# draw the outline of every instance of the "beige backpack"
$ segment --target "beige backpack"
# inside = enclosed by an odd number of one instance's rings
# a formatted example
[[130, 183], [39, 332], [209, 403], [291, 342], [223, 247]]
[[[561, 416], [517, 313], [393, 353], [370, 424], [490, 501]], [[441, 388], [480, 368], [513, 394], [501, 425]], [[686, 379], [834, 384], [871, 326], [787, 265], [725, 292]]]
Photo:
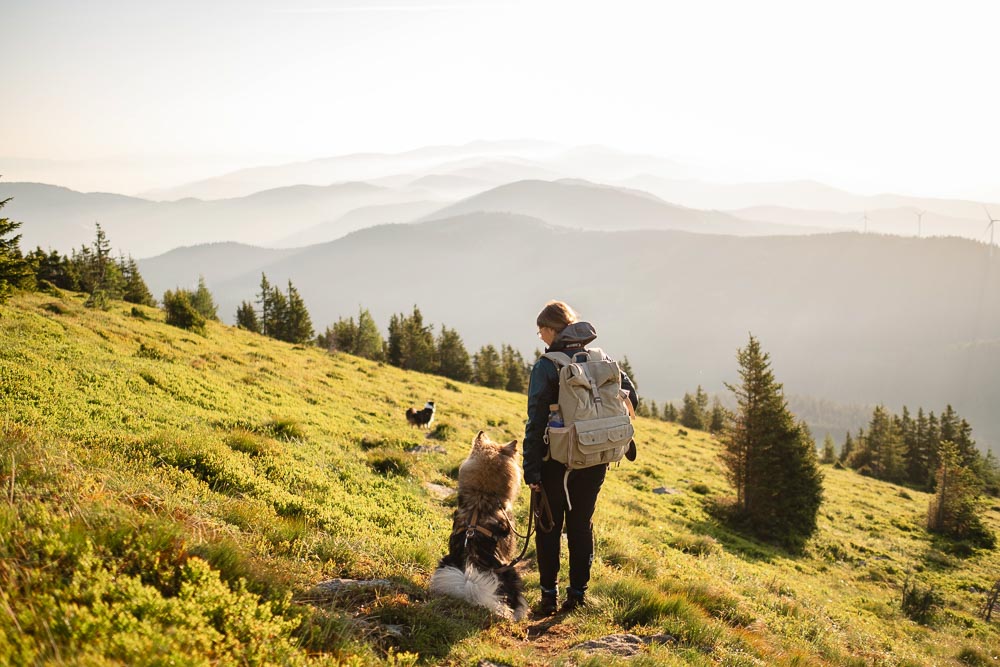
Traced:
[[[622, 374], [617, 362], [610, 360], [599, 348], [577, 351], [572, 358], [563, 352], [550, 352], [543, 355], [554, 363], [559, 373], [559, 406], [564, 427], [546, 427], [545, 441], [548, 445], [547, 457], [563, 463], [567, 468], [564, 485], [570, 510], [567, 481], [570, 470], [621, 461], [634, 435], [631, 405], [627, 391], [622, 388]], [[575, 360], [585, 354], [586, 361]]]

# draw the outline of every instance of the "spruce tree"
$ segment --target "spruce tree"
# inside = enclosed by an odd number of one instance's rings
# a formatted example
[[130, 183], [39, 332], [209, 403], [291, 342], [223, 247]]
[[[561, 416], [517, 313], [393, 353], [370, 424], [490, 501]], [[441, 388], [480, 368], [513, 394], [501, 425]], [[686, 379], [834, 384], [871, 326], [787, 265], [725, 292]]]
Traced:
[[355, 355], [375, 361], [383, 361], [385, 344], [381, 334], [370, 312], [366, 309], [359, 309], [359, 315], [354, 350]]
[[111, 257], [112, 246], [107, 236], [98, 222], [96, 226], [96, 234], [91, 253], [85, 254], [90, 265], [84, 270], [89, 279], [89, 284], [85, 290], [90, 292], [90, 297], [85, 303], [86, 307], [107, 308], [111, 299], [123, 298], [125, 281], [118, 266]]
[[848, 463], [854, 451], [854, 442], [849, 431], [847, 431], [845, 437], [841, 450], [839, 461], [844, 464]]
[[199, 276], [198, 285], [192, 296], [192, 306], [207, 320], [218, 321], [217, 307], [211, 294], [206, 285], [204, 276]]
[[236, 312], [236, 323], [238, 327], [255, 333], [260, 333], [260, 324], [255, 310], [252, 304], [246, 301], [242, 301]]
[[670, 422], [677, 422], [679, 418], [678, 410], [673, 404], [672, 402], [668, 402], [663, 406], [662, 415], [662, 420]]
[[470, 357], [459, 334], [454, 330], [442, 325], [437, 341], [438, 374], [457, 381], [467, 382], [472, 379], [472, 369]]
[[723, 459], [729, 480], [736, 489], [735, 519], [763, 538], [776, 541], [792, 549], [798, 549], [816, 529], [816, 518], [822, 497], [822, 474], [818, 467], [815, 446], [811, 438], [788, 410], [781, 384], [776, 381], [770, 368], [769, 355], [763, 352], [758, 341], [751, 335], [747, 347], [737, 352], [741, 382], [738, 386], [726, 385], [736, 395], [737, 411], [723, 439]]
[[658, 406], [655, 400], [651, 400], [649, 407], [649, 416], [655, 419], [659, 419], [661, 414]]
[[619, 367], [621, 371], [627, 375], [636, 389], [638, 389], [638, 384], [634, 373], [627, 356], [623, 356], [623, 357], [619, 363]]
[[501, 350], [501, 362], [506, 379], [506, 383], [505, 387], [507, 391], [519, 393], [525, 393], [527, 386], [527, 382], [530, 369], [526, 365], [520, 352], [516, 350], [510, 345], [503, 344]]
[[425, 325], [422, 314], [418, 307], [414, 305], [412, 315], [403, 319], [401, 367], [405, 369], [428, 373], [433, 371], [437, 365], [435, 357], [436, 351], [432, 325]]
[[405, 316], [401, 314], [391, 316], [388, 331], [388, 338], [386, 346], [386, 358], [389, 364], [397, 367], [401, 367], [403, 362], [403, 350], [405, 331]]
[[927, 485], [929, 473], [929, 460], [928, 421], [922, 407], [919, 407], [916, 418], [908, 435], [905, 439], [906, 477], [909, 482], [922, 487]]
[[126, 302], [153, 307], [157, 304], [147, 285], [141, 275], [138, 268], [137, 263], [130, 255], [126, 261], [123, 257], [119, 264], [119, 268], [123, 276], [124, 283], [123, 290], [123, 298]]
[[[4, 303], [15, 289], [24, 286], [34, 276], [28, 264], [22, 256], [19, 246], [21, 234], [11, 235], [20, 228], [21, 223], [12, 221], [7, 218], [0, 218], [0, 303]], [[0, 200], [0, 210], [4, 207], [11, 199]]]
[[265, 273], [262, 273], [260, 287], [260, 291], [257, 295], [257, 302], [260, 307], [260, 317], [259, 324], [261, 333], [267, 336], [274, 336], [271, 329], [274, 325], [272, 297], [273, 291]]
[[833, 464], [836, 460], [835, 444], [832, 436], [828, 433], [824, 436], [823, 447], [823, 453], [819, 463], [828, 464]]
[[705, 427], [707, 427], [709, 422], [709, 412], [708, 408], [709, 402], [709, 398], [707, 394], [699, 384], [696, 389], [694, 400], [697, 406], [698, 412]]
[[505, 387], [507, 378], [502, 365], [500, 355], [492, 344], [488, 344], [480, 349], [473, 357], [474, 378], [476, 383], [490, 388], [501, 389]]
[[992, 548], [995, 544], [995, 537], [982, 523], [977, 502], [981, 483], [972, 470], [962, 464], [961, 452], [955, 443], [945, 439], [941, 444], [939, 451], [940, 463], [937, 473], [937, 490], [929, 505], [927, 525], [928, 530], [961, 539], [969, 539], [979, 545]]
[[341, 318], [331, 327], [327, 327], [326, 333], [321, 338], [320, 345], [330, 351], [338, 351], [353, 354], [358, 336], [358, 327], [353, 317], [346, 320]]
[[282, 330], [283, 336], [279, 339], [292, 343], [301, 344], [311, 341], [314, 335], [314, 331], [308, 311], [298, 291], [289, 279], [288, 283], [287, 304], [284, 313]]
[[713, 400], [712, 409], [708, 419], [708, 430], [714, 434], [720, 434], [724, 429], [728, 420], [728, 414], [717, 395]]
[[683, 402], [679, 420], [682, 425], [688, 428], [703, 430], [705, 429], [704, 415], [700, 410], [696, 398], [688, 393], [684, 393]]
[[191, 302], [192, 292], [179, 288], [174, 291], [167, 290], [164, 294], [162, 300], [163, 308], [166, 315], [166, 323], [170, 325], [204, 334], [205, 319], [193, 306]]

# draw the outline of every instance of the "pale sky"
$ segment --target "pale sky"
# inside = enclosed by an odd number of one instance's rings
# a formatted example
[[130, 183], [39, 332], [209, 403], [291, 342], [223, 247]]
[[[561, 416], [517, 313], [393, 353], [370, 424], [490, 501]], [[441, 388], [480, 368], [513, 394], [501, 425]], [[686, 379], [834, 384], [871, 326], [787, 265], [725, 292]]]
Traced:
[[631, 151], [658, 154], [746, 180], [813, 178], [856, 191], [1000, 198], [1000, 2], [713, 1], [585, 2], [471, 0], [320, 0], [201, 2], [0, 0], [0, 174], [4, 157], [79, 160], [100, 158], [252, 165], [365, 151], [399, 151], [432, 144], [457, 144], [479, 139], [533, 138], [569, 144], [603, 144]]

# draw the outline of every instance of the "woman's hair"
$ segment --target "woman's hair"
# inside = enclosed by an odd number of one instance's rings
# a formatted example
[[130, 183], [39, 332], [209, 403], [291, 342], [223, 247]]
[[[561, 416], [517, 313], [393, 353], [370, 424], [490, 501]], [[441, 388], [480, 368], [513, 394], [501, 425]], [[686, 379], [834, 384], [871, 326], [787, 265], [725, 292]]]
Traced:
[[536, 323], [539, 328], [546, 327], [554, 329], [557, 333], [562, 331], [565, 327], [578, 321], [579, 318], [576, 312], [565, 302], [553, 300], [547, 303], [537, 317]]

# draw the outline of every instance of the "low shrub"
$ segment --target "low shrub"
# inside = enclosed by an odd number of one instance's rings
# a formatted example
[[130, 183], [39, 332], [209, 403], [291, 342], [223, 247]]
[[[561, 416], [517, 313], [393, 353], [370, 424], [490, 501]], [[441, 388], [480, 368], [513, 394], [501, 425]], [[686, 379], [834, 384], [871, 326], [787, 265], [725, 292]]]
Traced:
[[438, 422], [434, 429], [428, 434], [428, 438], [430, 438], [443, 441], [455, 438], [457, 431], [452, 425], [442, 422]]
[[943, 597], [932, 587], [923, 587], [907, 580], [903, 587], [901, 608], [904, 614], [915, 622], [926, 625], [931, 621], [935, 612], [943, 603]]

